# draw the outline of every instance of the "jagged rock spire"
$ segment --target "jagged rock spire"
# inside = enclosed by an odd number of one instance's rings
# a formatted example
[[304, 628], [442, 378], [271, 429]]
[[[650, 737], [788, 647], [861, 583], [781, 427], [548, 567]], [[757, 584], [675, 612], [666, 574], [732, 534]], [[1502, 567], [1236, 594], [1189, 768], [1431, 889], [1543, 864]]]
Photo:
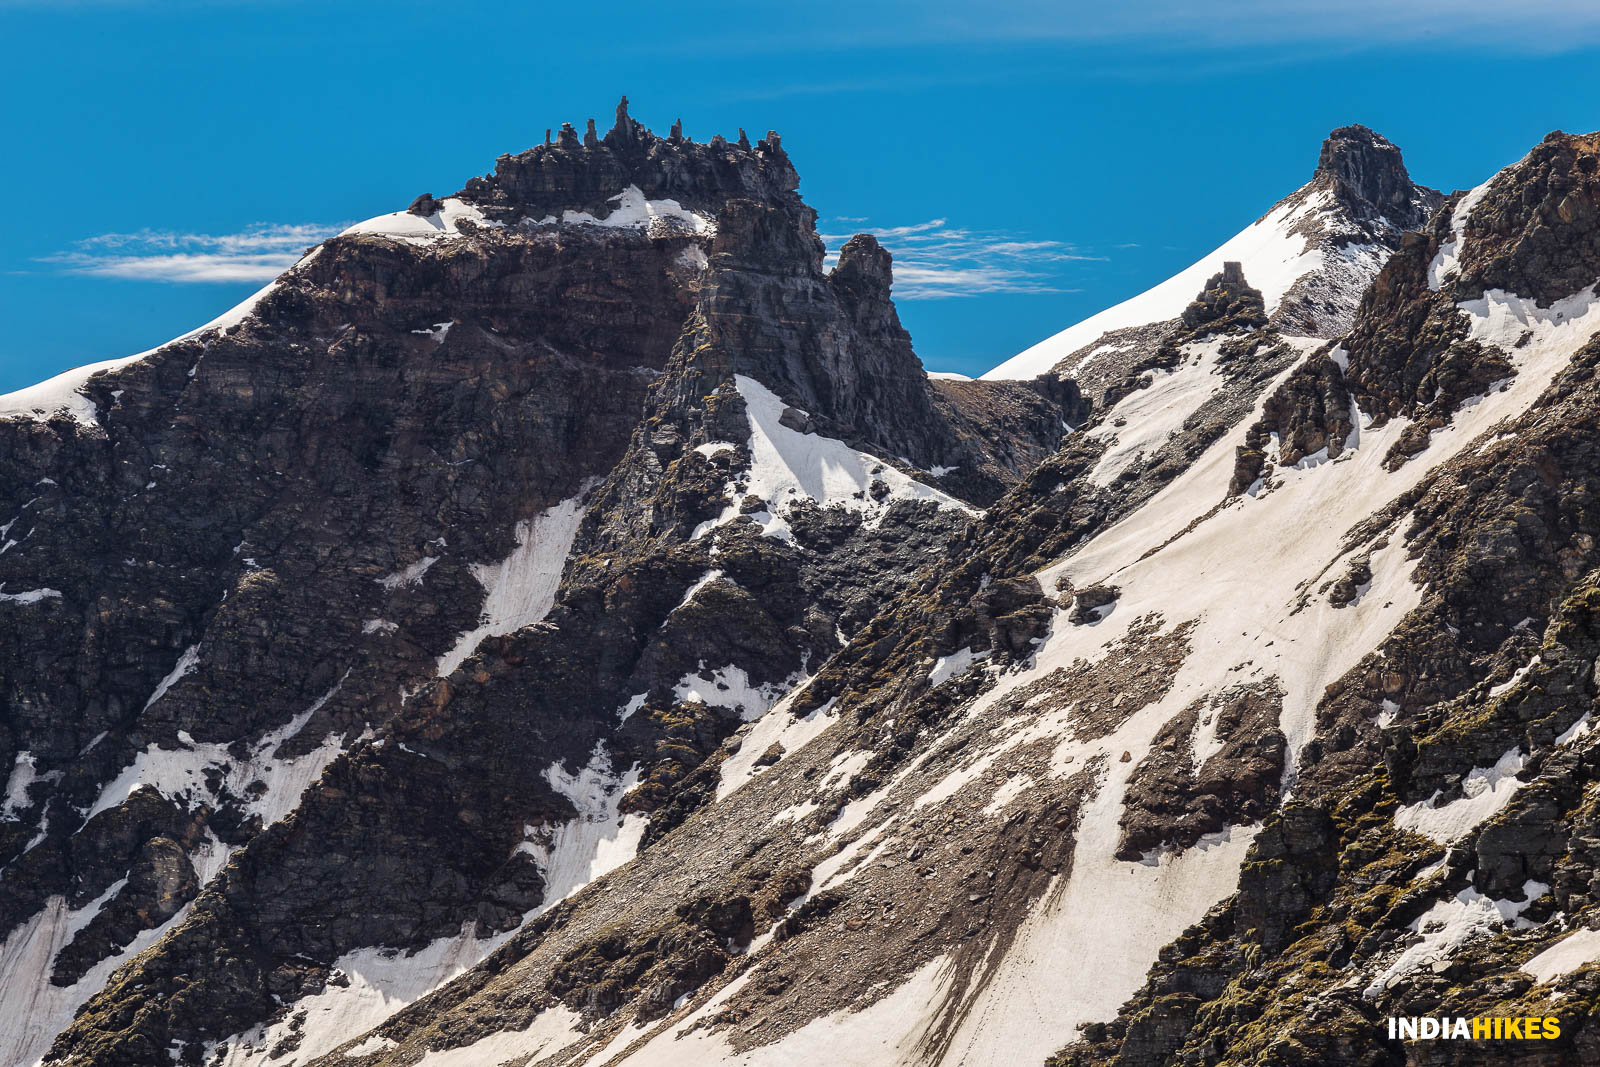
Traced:
[[834, 283], [860, 289], [870, 288], [888, 294], [892, 280], [892, 256], [872, 234], [857, 234], [844, 244], [832, 275]]
[[628, 98], [624, 95], [620, 99], [616, 109], [616, 119], [614, 127], [606, 136], [606, 141], [615, 145], [635, 143], [645, 131], [643, 125], [629, 115], [628, 108]]
[[599, 142], [595, 121], [592, 117], [587, 120], [583, 143], [586, 148], [593, 148], [598, 146]]

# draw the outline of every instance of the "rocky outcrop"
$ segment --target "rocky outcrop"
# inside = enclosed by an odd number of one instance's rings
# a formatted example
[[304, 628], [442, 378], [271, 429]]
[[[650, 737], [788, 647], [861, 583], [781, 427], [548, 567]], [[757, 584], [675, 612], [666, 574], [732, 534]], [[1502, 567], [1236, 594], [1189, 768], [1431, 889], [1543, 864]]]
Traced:
[[1180, 316], [1181, 324], [1192, 336], [1199, 337], [1230, 327], [1254, 328], [1268, 324], [1261, 292], [1249, 286], [1239, 262], [1225, 262], [1222, 271], [1211, 277], [1197, 297]]
[[[1124, 860], [1141, 860], [1162, 849], [1182, 850], [1232, 825], [1255, 823], [1277, 807], [1287, 742], [1277, 726], [1283, 696], [1271, 688], [1244, 688], [1184, 709], [1157, 733], [1151, 753], [1135, 769], [1124, 803], [1117, 857]], [[1193, 764], [1197, 730], [1203, 725], [1209, 734], [1212, 751], [1198, 768]]]

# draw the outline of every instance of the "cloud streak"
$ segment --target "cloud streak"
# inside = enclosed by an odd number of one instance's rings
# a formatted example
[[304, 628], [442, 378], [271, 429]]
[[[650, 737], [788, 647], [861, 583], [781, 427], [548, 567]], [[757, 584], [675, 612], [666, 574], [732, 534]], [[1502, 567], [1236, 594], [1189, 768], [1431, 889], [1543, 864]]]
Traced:
[[73, 250], [44, 259], [71, 273], [112, 278], [192, 284], [262, 282], [275, 278], [298, 260], [305, 248], [339, 232], [342, 226], [318, 224], [267, 224], [263, 222], [237, 233], [219, 235], [150, 230], [105, 234], [79, 242]]
[[[999, 293], [1041, 294], [1074, 291], [1061, 285], [1061, 266], [1074, 262], [1101, 260], [1105, 257], [1086, 254], [1073, 245], [1062, 241], [1029, 239], [1002, 232], [972, 230], [949, 225], [948, 220], [941, 218], [920, 223], [882, 228], [859, 227], [873, 234], [894, 256], [894, 296], [900, 300], [949, 299]], [[852, 235], [839, 233], [822, 235], [830, 251], [830, 263], [837, 257], [837, 250]]]
[[[865, 6], [854, 0], [814, 0], [809, 29], [785, 38], [788, 47], [851, 50], [860, 48], [1055, 43], [1191, 53], [1290, 46], [1347, 48], [1360, 51], [1407, 46], [1472, 48], [1494, 53], [1556, 54], [1600, 43], [1600, 7], [1587, 0], [1408, 0], [1219, 0], [1197, 5], [1190, 0], [1129, 0], [1120, 4], [1089, 3], [1084, 0], [993, 0], [978, 6], [967, 0], [900, 0]], [[762, 27], [729, 15], [726, 34], [747, 44], [762, 40]], [[860, 79], [845, 78], [789, 88], [791, 92], [826, 92], [865, 87]]]

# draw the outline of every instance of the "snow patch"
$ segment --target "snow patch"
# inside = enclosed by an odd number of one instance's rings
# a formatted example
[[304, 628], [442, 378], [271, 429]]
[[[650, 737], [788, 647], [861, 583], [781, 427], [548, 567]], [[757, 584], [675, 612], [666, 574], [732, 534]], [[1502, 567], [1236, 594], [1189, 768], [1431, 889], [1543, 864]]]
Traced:
[[469, 658], [485, 637], [502, 636], [541, 620], [553, 605], [565, 562], [584, 514], [583, 491], [515, 527], [517, 547], [498, 565], [473, 565], [472, 572], [486, 591], [478, 627], [462, 634], [453, 648], [439, 659], [437, 674], [446, 677]]
[[[653, 230], [660, 228], [661, 223], [678, 224], [697, 234], [709, 234], [715, 231], [714, 221], [709, 217], [683, 207], [678, 201], [670, 199], [649, 200], [636, 185], [630, 185], [623, 191], [609, 199], [618, 205], [604, 218], [597, 218], [592, 213], [569, 210], [564, 211], [560, 221], [565, 224], [591, 225], [612, 228], [645, 228]], [[539, 223], [547, 226], [555, 221], [553, 217], [548, 217]]]
[[745, 722], [759, 718], [802, 679], [797, 675], [780, 683], [765, 683], [760, 686], [752, 685], [745, 671], [732, 664], [708, 673], [701, 662], [697, 673], [687, 675], [674, 686], [674, 699], [679, 702], [698, 701], [708, 706], [737, 711]]
[[[1115, 405], [1088, 435], [1109, 444], [1088, 477], [1094, 485], [1109, 486], [1139, 461], [1155, 453], [1197, 411], [1209, 400], [1224, 381], [1218, 371], [1218, 358], [1225, 338], [1219, 337], [1206, 342], [1186, 344], [1181, 348], [1182, 362], [1173, 370], [1155, 370], [1151, 386], [1135, 390]], [[1124, 426], [1115, 426], [1114, 422], [1126, 420]]]
[[441, 1051], [429, 1051], [414, 1067], [490, 1067], [513, 1060], [530, 1063], [542, 1060], [585, 1038], [583, 1019], [560, 1003], [543, 1010], [525, 1030], [494, 1033], [470, 1045]]
[[159, 701], [170, 689], [175, 684], [192, 671], [199, 663], [199, 644], [197, 643], [184, 650], [174, 667], [160, 682], [144, 706], [146, 710]]
[[619, 777], [613, 772], [603, 742], [598, 743], [587, 765], [571, 774], [557, 761], [543, 773], [553, 789], [571, 802], [579, 814], [556, 828], [534, 828], [518, 850], [534, 855], [545, 881], [545, 898], [534, 914], [542, 912], [634, 857], [649, 818], [639, 812], [623, 816], [620, 812], [621, 799], [639, 783], [639, 766], [635, 765]]
[[415, 329], [410, 332], [414, 334], [429, 336], [438, 344], [444, 343], [449, 331], [455, 324], [454, 320], [445, 322], [433, 324], [432, 329]]
[[1531, 975], [1541, 984], [1547, 984], [1588, 964], [1600, 959], [1600, 931], [1583, 928], [1563, 938], [1530, 959], [1519, 968]]
[[[251, 748], [250, 758], [239, 762], [229, 754], [230, 745], [223, 743], [196, 743], [180, 732], [181, 748], [168, 750], [152, 742], [111, 782], [106, 785], [85, 819], [117, 806], [139, 788], [152, 787], [168, 798], [194, 805], [202, 803], [216, 805], [224, 791], [242, 800], [245, 812], [259, 815], [264, 826], [283, 819], [298, 806], [301, 797], [343, 748], [344, 734], [330, 735], [312, 750], [294, 758], [279, 758], [276, 751], [286, 741], [298, 734], [316, 711], [336, 693], [342, 680], [289, 722], [263, 735]], [[208, 770], [220, 772], [220, 787], [214, 792], [207, 784]], [[249, 787], [259, 781], [266, 789], [252, 796]]]
[[438, 557], [425, 556], [409, 565], [400, 571], [382, 578], [375, 580], [387, 590], [392, 591], [401, 588], [413, 588], [421, 585], [428, 570], [438, 562]]
[[984, 814], [992, 817], [1000, 814], [1011, 802], [1027, 793], [1037, 783], [1029, 774], [1018, 774], [1008, 779], [995, 790], [990, 801], [983, 810]]
[[1483, 200], [1501, 171], [1467, 193], [1456, 205], [1451, 214], [1451, 237], [1443, 243], [1428, 268], [1428, 285], [1431, 290], [1437, 291], [1445, 280], [1457, 273], [1459, 265], [1459, 252], [1465, 237], [1467, 223], [1471, 214]]
[[1419, 940], [1407, 948], [1387, 967], [1376, 975], [1363, 992], [1364, 999], [1374, 1000], [1387, 988], [1431, 962], [1449, 959], [1455, 950], [1469, 941], [1509, 926], [1527, 928], [1532, 924], [1520, 918], [1522, 912], [1537, 899], [1548, 893], [1550, 886], [1530, 880], [1524, 883], [1525, 901], [1517, 902], [1489, 898], [1469, 886], [1450, 899], [1437, 903], [1410, 925], [1409, 929], [1419, 936]]
[[1525, 784], [1515, 777], [1526, 763], [1527, 757], [1519, 747], [1512, 747], [1492, 767], [1472, 769], [1461, 781], [1464, 797], [1437, 807], [1438, 792], [1427, 800], [1401, 807], [1394, 816], [1394, 824], [1399, 828], [1416, 832], [1445, 845], [1461, 839], [1503, 809], [1513, 796]]
[[375, 236], [415, 246], [427, 245], [439, 240], [459, 238], [466, 235], [459, 227], [462, 221], [467, 221], [481, 228], [498, 228], [504, 224], [489, 220], [476, 205], [451, 197], [441, 201], [439, 210], [428, 216], [420, 216], [407, 211], [398, 211], [375, 217], [356, 224], [341, 232], [339, 236], [360, 235]]
[[62, 597], [62, 593], [58, 590], [51, 588], [42, 588], [30, 590], [20, 593], [7, 593], [3, 591], [3, 584], [0, 584], [0, 602], [6, 602], [24, 604], [35, 604], [47, 599], [58, 599]]
[[1554, 743], [1559, 746], [1564, 746], [1587, 735], [1592, 730], [1591, 713], [1586, 711], [1573, 724], [1554, 739]]
[[126, 947], [94, 965], [73, 986], [59, 987], [49, 981], [58, 954], [126, 885], [125, 878], [113, 884], [95, 900], [75, 910], [68, 907], [64, 896], [51, 896], [40, 911], [11, 931], [0, 948], [0, 1062], [25, 1067], [38, 1067], [55, 1036], [69, 1024], [79, 1007], [98, 991], [119, 967], [151, 945], [189, 913], [187, 905], [164, 925], [139, 933]]
[[395, 1047], [399, 1044], [392, 1039], [375, 1035], [357, 1045], [345, 1050], [343, 1054], [350, 1058], [363, 1057]]
[[990, 651], [975, 652], [969, 647], [939, 658], [935, 661], [927, 676], [931, 687], [937, 687], [950, 679], [963, 673], [975, 663], [981, 661], [990, 655]]
[[[345, 986], [328, 985], [322, 992], [296, 1001], [284, 1021], [265, 1026], [259, 1025], [225, 1040], [215, 1054], [208, 1051], [204, 1062], [215, 1067], [299, 1067], [331, 1052], [355, 1036], [366, 1033], [433, 989], [464, 972], [510, 936], [506, 934], [480, 941], [474, 936], [475, 924], [468, 922], [458, 936], [436, 940], [410, 956], [391, 948], [364, 947], [341, 956], [332, 966], [349, 981]], [[299, 1047], [285, 1056], [274, 1058], [271, 1050], [292, 1033], [289, 1022], [303, 1016]]]
[[11, 817], [15, 812], [29, 806], [27, 790], [37, 779], [35, 756], [23, 750], [16, 755], [12, 769], [8, 777], [4, 805], [0, 812], [0, 817]]
[[831, 1067], [879, 1067], [922, 1062], [921, 1033], [934, 1024], [951, 969], [945, 957], [937, 957], [914, 973], [889, 995], [859, 1011], [846, 1009], [814, 1020], [775, 1043], [735, 1053], [721, 1032], [711, 1032], [703, 1023], [756, 972], [747, 970], [694, 1012], [674, 1024], [665, 1025], [650, 1042], [626, 1061], [651, 1067], [704, 1067], [710, 1063], [742, 1067], [803, 1067], [814, 1064], [827, 1064]]
[[831, 700], [799, 719], [789, 715], [788, 708], [800, 691], [794, 690], [758, 719], [743, 739], [739, 749], [721, 765], [716, 799], [720, 801], [757, 775], [756, 761], [775, 743], [781, 745], [786, 756], [791, 755], [816, 739], [837, 719], [832, 710], [835, 702]]

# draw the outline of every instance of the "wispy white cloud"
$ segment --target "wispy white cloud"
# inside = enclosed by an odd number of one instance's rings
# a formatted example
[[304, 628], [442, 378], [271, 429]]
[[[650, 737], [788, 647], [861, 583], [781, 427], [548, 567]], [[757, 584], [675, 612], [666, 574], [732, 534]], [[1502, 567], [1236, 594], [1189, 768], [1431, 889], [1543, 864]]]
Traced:
[[[995, 293], [1052, 293], [1072, 291], [1062, 285], [1061, 266], [1070, 262], [1100, 260], [1105, 257], [1087, 254], [1065, 241], [1027, 239], [1014, 234], [954, 227], [941, 217], [920, 223], [879, 228], [858, 227], [873, 234], [894, 256], [894, 294], [898, 300], [945, 299]], [[840, 233], [822, 235], [830, 251], [830, 263], [836, 258], [837, 250], [852, 235]], [[867, 222], [863, 219], [836, 219], [832, 221]]]
[[[981, 5], [965, 0], [895, 0], [865, 5], [856, 0], [813, 0], [808, 29], [784, 38], [789, 47], [838, 48], [1053, 42], [1149, 47], [1186, 53], [1282, 46], [1330, 47], [1363, 50], [1398, 46], [1465, 47], [1491, 52], [1556, 53], [1600, 43], [1600, 7], [1591, 0], [1368, 0], [1214, 0], [1203, 4], [1185, 0], [1125, 0], [1117, 5], [1081, 0], [991, 0]], [[789, 92], [828, 92], [867, 87], [870, 75], [789, 87]], [[755, 41], [764, 29], [729, 12], [724, 31]]]
[[77, 243], [73, 250], [44, 259], [70, 272], [104, 277], [184, 283], [230, 283], [270, 281], [296, 262], [305, 248], [339, 232], [342, 226], [317, 224], [262, 224], [234, 233], [221, 235], [148, 230], [100, 235]]
[[1529, 46], [1555, 51], [1574, 46], [1573, 34], [1592, 43], [1600, 33], [1600, 9], [1590, 0], [1520, 0], [1509, 7], [1504, 0], [1284, 0], [1214, 0], [1202, 5], [1183, 0], [1135, 0], [1123, 4], [1043, 3], [1032, 0], [996, 0], [980, 10], [954, 0], [927, 0], [925, 25], [931, 33], [978, 35], [991, 39], [1040, 39], [1089, 40], [1144, 39], [1194, 47], [1297, 42], [1349, 42], [1368, 46], [1428, 42], [1467, 43], [1490, 49]]

